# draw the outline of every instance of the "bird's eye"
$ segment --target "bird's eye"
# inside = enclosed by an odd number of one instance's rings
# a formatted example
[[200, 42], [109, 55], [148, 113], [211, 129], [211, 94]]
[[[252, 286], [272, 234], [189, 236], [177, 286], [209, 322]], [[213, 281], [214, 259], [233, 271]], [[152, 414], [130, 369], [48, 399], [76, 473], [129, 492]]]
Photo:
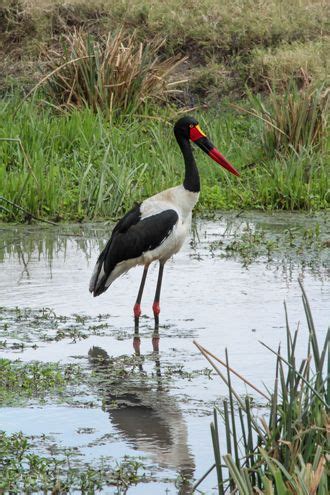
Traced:
[[195, 126], [192, 124], [190, 124], [189, 127], [192, 128]]

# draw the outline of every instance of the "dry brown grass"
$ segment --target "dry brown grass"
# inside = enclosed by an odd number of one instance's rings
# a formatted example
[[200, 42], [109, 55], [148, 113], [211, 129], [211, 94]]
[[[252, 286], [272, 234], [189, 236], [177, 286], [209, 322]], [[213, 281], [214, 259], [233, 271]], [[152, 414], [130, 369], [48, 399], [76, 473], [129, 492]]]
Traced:
[[[265, 89], [265, 81], [273, 77], [285, 80], [286, 73], [295, 71], [295, 65], [303, 66], [305, 73], [307, 64], [313, 78], [318, 78], [322, 70], [321, 50], [317, 50], [313, 59], [313, 47], [323, 43], [329, 26], [329, 3], [325, 0], [268, 0], [201, 0], [197, 2], [193, 0], [98, 0], [2, 0], [0, 7], [0, 87], [8, 85], [8, 76], [12, 75], [12, 83], [17, 85], [17, 77], [28, 73], [33, 84], [35, 70], [29, 68], [31, 64], [37, 67], [41, 47], [54, 50], [63, 35], [67, 35], [78, 29], [99, 39], [122, 28], [128, 36], [136, 32], [136, 39], [147, 45], [157, 36], [167, 39], [157, 55], [169, 57], [177, 54], [189, 57], [189, 72], [192, 77], [191, 92], [205, 98], [216, 98], [220, 95], [234, 93], [244, 95], [246, 80], [256, 91]], [[17, 65], [16, 71], [10, 66], [13, 62]], [[1, 24], [2, 18], [7, 21]]]
[[45, 78], [52, 99], [56, 105], [67, 108], [78, 107], [88, 107], [96, 111], [101, 111], [106, 115], [112, 115], [113, 111], [135, 111], [143, 104], [153, 99], [165, 101], [169, 93], [178, 93], [177, 85], [186, 81], [171, 80], [171, 74], [186, 60], [181, 57], [171, 57], [160, 61], [158, 54], [164, 41], [159, 42], [153, 41], [147, 46], [137, 40], [135, 34], [127, 36], [121, 30], [114, 36], [109, 34], [96, 40], [90, 35], [76, 29], [72, 34], [65, 36], [63, 50], [58, 52], [51, 51], [47, 53], [47, 66], [51, 74]]

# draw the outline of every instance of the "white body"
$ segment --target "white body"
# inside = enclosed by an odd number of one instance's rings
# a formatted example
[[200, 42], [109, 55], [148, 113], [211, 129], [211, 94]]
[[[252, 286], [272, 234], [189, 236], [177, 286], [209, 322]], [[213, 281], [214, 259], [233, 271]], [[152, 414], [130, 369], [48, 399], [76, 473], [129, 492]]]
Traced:
[[[168, 237], [156, 248], [145, 252], [139, 257], [128, 260], [118, 263], [110, 275], [105, 285], [108, 288], [114, 280], [134, 266], [139, 265], [147, 265], [156, 260], [166, 261], [172, 256], [180, 250], [190, 230], [191, 225], [192, 211], [199, 198], [199, 193], [188, 191], [181, 185], [161, 192], [143, 201], [140, 207], [141, 213], [141, 220], [148, 217], [169, 209], [175, 210], [178, 215], [178, 220]], [[91, 284], [94, 277], [92, 276]]]

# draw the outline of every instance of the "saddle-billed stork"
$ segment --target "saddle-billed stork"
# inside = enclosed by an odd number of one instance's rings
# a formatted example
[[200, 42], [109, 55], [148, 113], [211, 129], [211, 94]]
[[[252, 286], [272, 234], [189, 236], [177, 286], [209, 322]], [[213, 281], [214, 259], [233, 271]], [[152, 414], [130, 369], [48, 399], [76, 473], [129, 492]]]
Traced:
[[155, 325], [152, 341], [154, 350], [158, 352], [159, 340], [159, 330], [160, 296], [163, 273], [165, 262], [180, 250], [191, 226], [192, 211], [198, 200], [200, 189], [200, 180], [190, 141], [194, 142], [198, 146], [216, 162], [233, 174], [239, 176], [238, 172], [215, 147], [208, 139], [200, 128], [196, 119], [189, 116], [185, 116], [177, 121], [174, 127], [174, 134], [184, 158], [185, 168], [185, 174], [183, 184], [163, 191], [145, 200], [127, 212], [114, 228], [110, 239], [98, 258], [90, 281], [89, 290], [94, 296], [98, 296], [107, 290], [114, 280], [136, 265], [144, 265], [143, 274], [134, 308], [135, 331], [133, 344], [135, 350], [138, 354], [140, 348], [139, 327], [139, 320], [141, 313], [141, 301], [149, 266], [154, 260], [159, 260], [159, 272], [153, 306]]

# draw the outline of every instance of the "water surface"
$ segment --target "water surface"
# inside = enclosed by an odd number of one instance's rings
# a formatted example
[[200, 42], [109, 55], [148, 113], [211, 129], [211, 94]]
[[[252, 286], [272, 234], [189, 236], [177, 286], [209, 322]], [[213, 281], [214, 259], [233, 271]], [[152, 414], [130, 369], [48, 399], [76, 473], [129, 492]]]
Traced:
[[[48, 401], [44, 406], [34, 404], [0, 409], [1, 429], [10, 432], [20, 430], [29, 435], [47, 434], [59, 445], [78, 449], [83, 458], [96, 463], [104, 456], [120, 460], [125, 455], [141, 456], [148, 467], [151, 481], [128, 488], [128, 494], [190, 493], [180, 483], [181, 476], [191, 480], [199, 478], [213, 463], [209, 426], [214, 402], [219, 404], [227, 389], [216, 376], [210, 377], [205, 370], [207, 363], [193, 344], [193, 338], [222, 358], [227, 347], [231, 365], [260, 387], [273, 384], [274, 357], [260, 346], [260, 340], [275, 348], [285, 340], [283, 300], [287, 305], [292, 329], [300, 326], [298, 354], [304, 355], [307, 330], [297, 277], [303, 280], [321, 342], [328, 326], [330, 310], [329, 263], [329, 226], [325, 215], [278, 214], [274, 215], [247, 213], [238, 215], [232, 213], [219, 216], [212, 220], [197, 219], [192, 233], [180, 253], [166, 264], [161, 299], [161, 336], [159, 357], [152, 353], [151, 337], [153, 329], [152, 304], [157, 277], [157, 266], [150, 268], [142, 303], [141, 335], [142, 371], [137, 365], [127, 377], [106, 383], [113, 361], [132, 354], [133, 308], [143, 269], [138, 267], [116, 281], [104, 295], [94, 299], [88, 292], [88, 281], [98, 254], [111, 233], [111, 224], [69, 225], [51, 228], [39, 226], [1, 226], [0, 266], [0, 306], [7, 308], [3, 314], [10, 330], [6, 337], [7, 342], [28, 344], [23, 348], [9, 345], [0, 355], [13, 359], [80, 363], [87, 372], [94, 372], [95, 381], [74, 404]], [[38, 311], [47, 307], [67, 320], [56, 324], [50, 320], [32, 330], [7, 309], [17, 307]], [[207, 493], [215, 493], [215, 478], [211, 475], [200, 487]], [[72, 336], [54, 340], [59, 328], [72, 329]], [[239, 393], [247, 393], [246, 387], [239, 381], [234, 383]], [[103, 493], [115, 493], [115, 489], [107, 488]]]

